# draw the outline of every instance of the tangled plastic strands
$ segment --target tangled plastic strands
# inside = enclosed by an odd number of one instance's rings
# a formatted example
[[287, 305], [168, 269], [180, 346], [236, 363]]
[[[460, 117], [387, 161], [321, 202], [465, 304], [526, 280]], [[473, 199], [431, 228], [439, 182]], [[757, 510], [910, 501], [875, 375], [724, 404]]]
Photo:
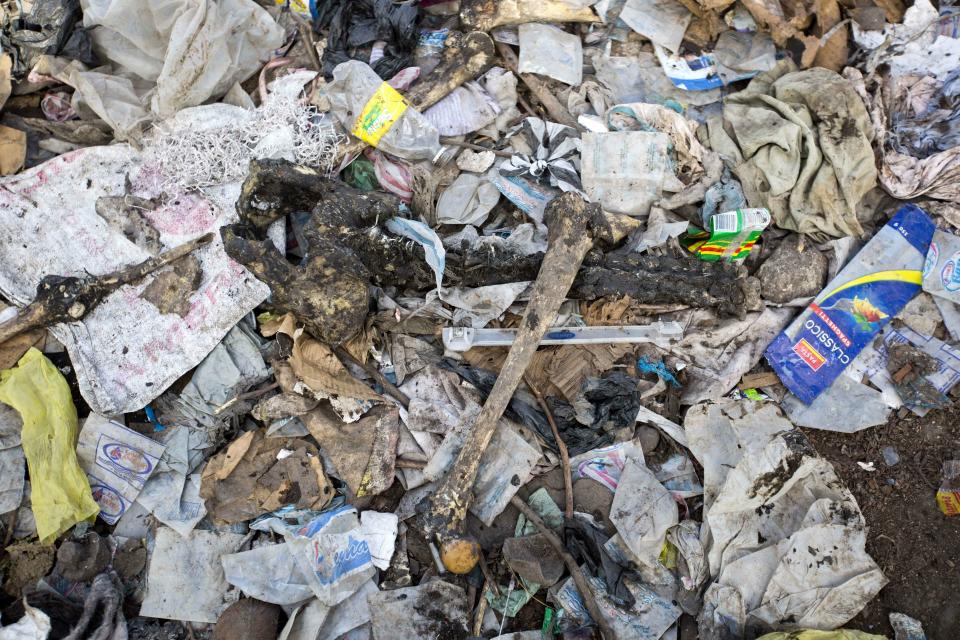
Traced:
[[234, 120], [225, 125], [170, 131], [157, 128], [144, 150], [145, 164], [156, 169], [165, 190], [187, 190], [216, 185], [243, 179], [247, 173], [250, 160], [258, 158], [283, 157], [325, 172], [333, 172], [338, 149], [343, 137], [332, 122], [314, 107], [292, 97], [271, 96], [267, 103], [249, 113], [248, 117]]

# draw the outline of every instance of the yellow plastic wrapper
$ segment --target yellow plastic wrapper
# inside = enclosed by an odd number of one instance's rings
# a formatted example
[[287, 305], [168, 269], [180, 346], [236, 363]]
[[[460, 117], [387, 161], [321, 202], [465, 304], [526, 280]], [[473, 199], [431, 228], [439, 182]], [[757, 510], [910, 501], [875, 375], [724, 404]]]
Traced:
[[887, 640], [887, 636], [871, 634], [862, 631], [841, 629], [839, 630], [826, 631], [820, 630], [799, 630], [775, 632], [764, 635], [756, 640]]
[[57, 537], [78, 522], [96, 516], [99, 508], [92, 496], [88, 480], [78, 464], [75, 448], [78, 435], [78, 419], [68, 384], [57, 368], [37, 348], [31, 348], [19, 361], [16, 367], [0, 372], [0, 401], [11, 406], [19, 412], [23, 421], [22, 446], [30, 474], [32, 507], [40, 540], [44, 544], [52, 543]]

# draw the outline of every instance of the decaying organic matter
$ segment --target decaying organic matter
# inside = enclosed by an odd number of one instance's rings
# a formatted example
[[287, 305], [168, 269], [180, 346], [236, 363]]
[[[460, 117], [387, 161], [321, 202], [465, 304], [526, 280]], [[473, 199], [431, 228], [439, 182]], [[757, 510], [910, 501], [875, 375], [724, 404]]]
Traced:
[[604, 253], [596, 252], [588, 256], [573, 288], [573, 295], [581, 299], [592, 300], [612, 295], [627, 295], [639, 304], [684, 304], [692, 307], [713, 308], [724, 314], [743, 316], [745, 312], [759, 308], [759, 281], [747, 275], [746, 267], [719, 262], [707, 262], [691, 259], [687, 256], [680, 257], [630, 253]]

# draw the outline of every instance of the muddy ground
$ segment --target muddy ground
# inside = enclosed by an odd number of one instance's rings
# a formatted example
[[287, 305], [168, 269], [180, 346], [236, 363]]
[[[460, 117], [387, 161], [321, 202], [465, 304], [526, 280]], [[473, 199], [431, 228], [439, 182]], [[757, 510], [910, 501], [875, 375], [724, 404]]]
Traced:
[[[894, 637], [887, 618], [890, 612], [901, 612], [921, 620], [929, 640], [956, 640], [960, 635], [960, 517], [949, 518], [940, 512], [935, 501], [936, 490], [940, 483], [942, 462], [960, 456], [960, 405], [946, 410], [934, 411], [922, 418], [910, 414], [902, 417], [896, 413], [886, 425], [864, 430], [856, 434], [843, 434], [807, 429], [803, 430], [817, 450], [830, 461], [857, 499], [869, 527], [867, 550], [884, 571], [890, 582], [847, 627]], [[888, 446], [895, 448], [901, 461], [892, 467], [885, 464], [882, 449]], [[863, 471], [857, 461], [874, 463], [876, 472]]]

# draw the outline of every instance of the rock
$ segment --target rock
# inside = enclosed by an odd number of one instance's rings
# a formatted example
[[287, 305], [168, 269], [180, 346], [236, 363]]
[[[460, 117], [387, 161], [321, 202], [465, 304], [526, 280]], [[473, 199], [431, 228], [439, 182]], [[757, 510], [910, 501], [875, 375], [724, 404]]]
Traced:
[[592, 515], [598, 522], [602, 522], [607, 533], [612, 534], [615, 530], [613, 525], [609, 518], [609, 513], [614, 497], [614, 493], [604, 485], [590, 478], [580, 478], [573, 483], [574, 507], [575, 511]]
[[510, 538], [505, 541], [503, 547], [503, 556], [509, 567], [525, 580], [548, 587], [556, 583], [563, 574], [565, 566], [562, 559], [549, 543], [546, 536], [540, 533], [529, 536]]
[[146, 549], [141, 541], [137, 539], [126, 539], [119, 547], [114, 558], [113, 563], [114, 568], [121, 577], [126, 580], [133, 578], [140, 574], [146, 565], [147, 555]]
[[80, 538], [67, 540], [62, 543], [57, 553], [56, 567], [59, 573], [69, 580], [76, 582], [85, 582], [91, 580], [99, 574], [109, 565], [111, 557], [111, 551], [106, 540], [94, 532], [89, 532]]
[[658, 445], [660, 440], [660, 435], [658, 430], [653, 427], [642, 425], [636, 429], [634, 437], [640, 441], [641, 447], [644, 455], [648, 455], [654, 451]]
[[279, 615], [281, 610], [279, 606], [250, 598], [246, 598], [237, 601], [224, 610], [216, 624], [213, 634], [213, 640], [276, 640]]
[[469, 149], [465, 149], [458, 155], [456, 163], [460, 170], [481, 173], [490, 168], [495, 160], [495, 154], [491, 151], [473, 151]]
[[761, 283], [762, 297], [766, 300], [777, 303], [784, 303], [797, 298], [816, 296], [826, 283], [828, 268], [828, 259], [814, 247], [811, 242], [796, 234], [792, 234], [782, 241], [780, 245], [759, 269], [757, 275]]
[[18, 598], [25, 587], [33, 587], [37, 581], [48, 573], [54, 564], [55, 550], [52, 545], [44, 545], [38, 542], [22, 542], [11, 545], [6, 548], [9, 558], [9, 563], [6, 573], [5, 591], [13, 597]]

